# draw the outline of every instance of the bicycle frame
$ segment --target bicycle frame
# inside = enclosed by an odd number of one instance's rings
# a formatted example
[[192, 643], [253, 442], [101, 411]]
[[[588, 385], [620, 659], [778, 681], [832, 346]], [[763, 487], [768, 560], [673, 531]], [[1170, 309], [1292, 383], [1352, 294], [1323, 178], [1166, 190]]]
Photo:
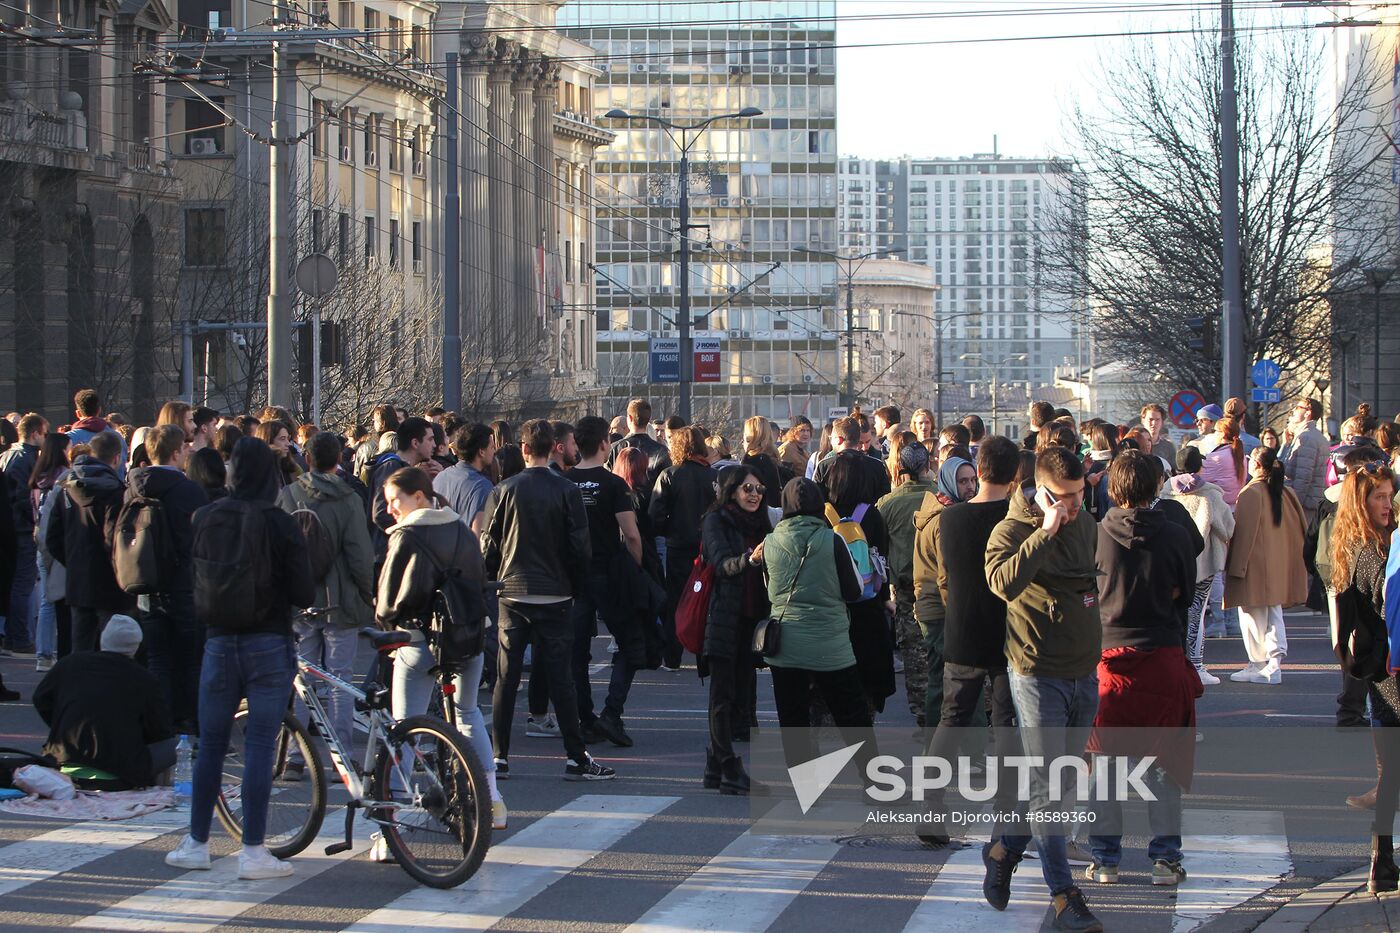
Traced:
[[[368, 707], [368, 694], [317, 665], [304, 659], [298, 659], [298, 676], [294, 680], [294, 689], [298, 697], [308, 710], [308, 728], [325, 741], [338, 774], [355, 800], [362, 801], [365, 795], [363, 775], [370, 773], [381, 739], [393, 726], [395, 720], [382, 710]], [[345, 693], [359, 706], [364, 706], [369, 719], [369, 732], [364, 761], [360, 770], [353, 767], [353, 757], [330, 724], [330, 717], [321, 699], [307, 680], [308, 676], [324, 682], [334, 691]]]

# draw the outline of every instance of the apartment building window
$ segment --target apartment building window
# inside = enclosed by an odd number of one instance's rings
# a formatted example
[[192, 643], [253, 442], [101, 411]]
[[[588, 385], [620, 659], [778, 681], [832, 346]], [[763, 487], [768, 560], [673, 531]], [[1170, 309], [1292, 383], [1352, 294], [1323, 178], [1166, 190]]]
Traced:
[[226, 251], [226, 211], [222, 208], [195, 208], [185, 210], [185, 265], [199, 267], [215, 267], [223, 264]]
[[312, 154], [316, 156], [325, 156], [327, 125], [324, 118], [327, 114], [327, 105], [323, 102], [313, 98], [312, 103], [312, 110], [313, 130], [310, 138]]
[[370, 45], [383, 48], [383, 36], [379, 34], [380, 25], [379, 12], [366, 8], [363, 14], [363, 28], [366, 33], [365, 39]]
[[400, 222], [394, 218], [389, 221], [389, 228], [388, 232], [389, 240], [389, 265], [391, 269], [399, 269], [400, 239]]
[[412, 170], [414, 175], [421, 176], [425, 175], [425, 165], [427, 145], [427, 129], [421, 126], [413, 128], [412, 135], [413, 140], [412, 159]]
[[[185, 153], [192, 155], [212, 155], [228, 151], [224, 114], [210, 103], [198, 98], [189, 98], [184, 101], [185, 141]], [[215, 96], [212, 100], [215, 104], [222, 105], [225, 98]]]
[[586, 241], [580, 241], [578, 255], [578, 280], [582, 282], [586, 281], [587, 274], [588, 254], [588, 250]]
[[404, 125], [403, 120], [394, 120], [393, 129], [387, 141], [388, 151], [388, 167], [391, 172], [402, 172], [402, 155], [401, 150], [403, 141]]
[[343, 28], [354, 28], [354, 7], [353, 0], [338, 0], [337, 7], [337, 25]]
[[427, 62], [430, 58], [430, 50], [427, 32], [423, 26], [415, 24], [411, 28], [412, 46], [410, 51], [415, 59], [421, 62]]
[[564, 240], [564, 259], [565, 279], [566, 283], [573, 283], [573, 242], [570, 240]]
[[353, 117], [351, 108], [343, 108], [340, 112], [337, 124], [337, 146], [339, 159], [344, 162], [352, 162], [352, 152], [350, 140], [351, 132], [350, 128]]
[[349, 214], [341, 211], [338, 215], [338, 236], [337, 247], [338, 261], [344, 266], [350, 254], [350, 246], [351, 228]]
[[404, 47], [403, 22], [399, 17], [390, 16], [387, 20], [387, 44], [389, 49], [396, 53], [402, 53]]
[[377, 230], [374, 216], [365, 216], [364, 221], [364, 256], [367, 267], [371, 260], [377, 256]]
[[312, 214], [311, 236], [312, 238], [312, 251], [317, 253], [322, 252], [324, 243], [324, 230], [325, 212], [321, 209], [313, 209]]
[[423, 269], [422, 221], [413, 221], [411, 225], [411, 253], [412, 271], [421, 274]]
[[375, 114], [366, 114], [363, 126], [363, 140], [364, 162], [366, 166], [375, 167], [378, 163], [377, 152], [378, 148], [379, 116]]

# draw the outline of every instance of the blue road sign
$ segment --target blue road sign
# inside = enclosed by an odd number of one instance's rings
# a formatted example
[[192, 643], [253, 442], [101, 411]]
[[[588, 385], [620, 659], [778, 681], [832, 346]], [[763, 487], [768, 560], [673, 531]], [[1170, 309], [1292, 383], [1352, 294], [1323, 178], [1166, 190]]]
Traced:
[[680, 341], [676, 338], [651, 338], [649, 349], [649, 383], [680, 383]]
[[1277, 404], [1281, 402], [1281, 390], [1277, 388], [1264, 388], [1256, 387], [1251, 390], [1251, 402], [1265, 404]]
[[1272, 360], [1263, 359], [1256, 362], [1251, 369], [1251, 380], [1253, 385], [1261, 389], [1272, 389], [1278, 384], [1282, 371], [1280, 366]]

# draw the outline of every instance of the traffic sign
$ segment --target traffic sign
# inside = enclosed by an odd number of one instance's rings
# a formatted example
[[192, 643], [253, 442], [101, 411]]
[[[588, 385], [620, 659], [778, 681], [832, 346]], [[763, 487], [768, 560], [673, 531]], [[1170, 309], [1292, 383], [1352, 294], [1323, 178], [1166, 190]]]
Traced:
[[827, 420], [835, 420], [848, 417], [851, 410], [847, 407], [840, 407], [834, 406], [827, 409]]
[[1281, 389], [1277, 388], [1261, 388], [1256, 386], [1251, 391], [1251, 402], [1262, 404], [1277, 404], [1281, 402]]
[[1278, 385], [1282, 371], [1278, 363], [1268, 359], [1263, 359], [1256, 362], [1251, 369], [1251, 380], [1253, 385], [1261, 389], [1271, 389]]
[[680, 341], [676, 338], [651, 338], [649, 349], [649, 383], [680, 383], [680, 357], [679, 353]]
[[333, 259], [323, 253], [312, 253], [300, 260], [296, 268], [294, 277], [299, 290], [313, 298], [321, 298], [334, 292], [338, 284], [338, 268]]
[[720, 342], [719, 338], [695, 338], [693, 342], [693, 369], [695, 382], [721, 382]]
[[1187, 389], [1176, 393], [1171, 399], [1168, 406], [1169, 417], [1176, 426], [1182, 428], [1191, 428], [1195, 422], [1195, 412], [1207, 404], [1206, 399], [1197, 390]]

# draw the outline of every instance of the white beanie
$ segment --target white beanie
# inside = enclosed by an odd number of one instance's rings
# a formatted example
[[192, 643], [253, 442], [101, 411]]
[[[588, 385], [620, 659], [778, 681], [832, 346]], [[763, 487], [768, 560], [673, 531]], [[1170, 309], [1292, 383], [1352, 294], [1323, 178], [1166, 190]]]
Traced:
[[131, 657], [135, 655], [142, 641], [142, 631], [137, 621], [127, 615], [116, 614], [111, 617], [103, 628], [99, 645], [102, 651], [118, 653]]

